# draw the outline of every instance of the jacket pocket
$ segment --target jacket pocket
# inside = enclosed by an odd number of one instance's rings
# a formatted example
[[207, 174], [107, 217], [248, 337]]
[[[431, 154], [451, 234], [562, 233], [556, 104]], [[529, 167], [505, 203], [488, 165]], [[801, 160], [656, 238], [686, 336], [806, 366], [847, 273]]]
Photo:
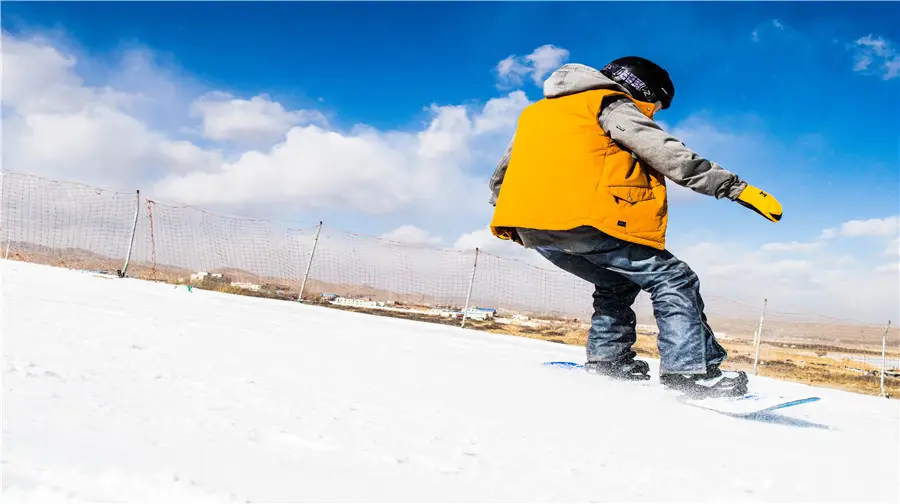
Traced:
[[615, 198], [617, 202], [622, 201], [633, 204], [638, 202], [651, 200], [657, 198], [652, 188], [629, 186], [609, 186], [608, 189], [610, 194]]

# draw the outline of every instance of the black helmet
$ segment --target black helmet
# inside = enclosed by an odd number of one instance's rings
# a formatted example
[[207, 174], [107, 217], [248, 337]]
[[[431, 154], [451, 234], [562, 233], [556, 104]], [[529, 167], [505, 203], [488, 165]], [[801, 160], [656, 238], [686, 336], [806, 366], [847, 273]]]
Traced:
[[649, 60], [634, 56], [630, 56], [617, 59], [611, 62], [602, 69], [601, 73], [621, 85], [636, 99], [652, 103], [661, 102], [661, 109], [668, 109], [674, 97], [674, 86], [667, 71]]

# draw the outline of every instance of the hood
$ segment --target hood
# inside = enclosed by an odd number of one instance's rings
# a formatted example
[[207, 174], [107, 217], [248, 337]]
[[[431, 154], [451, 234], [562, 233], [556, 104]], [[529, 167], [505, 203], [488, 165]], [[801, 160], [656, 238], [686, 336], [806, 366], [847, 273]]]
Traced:
[[608, 89], [623, 92], [629, 94], [627, 90], [604, 75], [597, 69], [585, 65], [574, 63], [568, 63], [556, 70], [544, 81], [543, 88], [544, 96], [548, 98], [558, 97], [593, 89]]

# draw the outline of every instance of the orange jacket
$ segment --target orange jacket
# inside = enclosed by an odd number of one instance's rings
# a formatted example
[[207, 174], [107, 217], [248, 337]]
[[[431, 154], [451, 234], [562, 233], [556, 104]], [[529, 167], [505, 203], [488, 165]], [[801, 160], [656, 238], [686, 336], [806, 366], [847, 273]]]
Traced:
[[624, 93], [605, 89], [594, 89], [554, 98], [545, 98], [525, 108], [519, 118], [506, 173], [497, 201], [490, 227], [493, 235], [509, 240], [515, 227], [545, 230], [566, 230], [586, 225], [626, 241], [664, 249], [667, 223], [667, 196], [664, 177], [638, 160], [630, 152], [622, 150], [602, 130], [597, 119], [604, 98], [615, 94], [630, 98], [644, 114], [652, 118], [654, 111], [653, 104], [636, 100]]

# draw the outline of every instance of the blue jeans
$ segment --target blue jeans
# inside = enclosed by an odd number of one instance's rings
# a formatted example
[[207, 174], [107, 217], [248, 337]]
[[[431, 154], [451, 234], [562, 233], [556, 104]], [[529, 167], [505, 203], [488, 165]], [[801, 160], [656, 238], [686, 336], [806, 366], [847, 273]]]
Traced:
[[727, 358], [727, 352], [717, 341], [707, 321], [700, 292], [699, 279], [687, 264], [668, 252], [614, 238], [598, 231], [587, 237], [558, 241], [551, 245], [535, 246], [536, 251], [560, 268], [594, 284], [593, 313], [586, 346], [587, 360], [611, 361], [636, 357], [632, 347], [636, 339], [636, 315], [631, 307], [641, 290], [649, 292], [659, 330], [657, 345], [661, 358], [660, 373], [705, 373], [708, 366], [720, 364]]

